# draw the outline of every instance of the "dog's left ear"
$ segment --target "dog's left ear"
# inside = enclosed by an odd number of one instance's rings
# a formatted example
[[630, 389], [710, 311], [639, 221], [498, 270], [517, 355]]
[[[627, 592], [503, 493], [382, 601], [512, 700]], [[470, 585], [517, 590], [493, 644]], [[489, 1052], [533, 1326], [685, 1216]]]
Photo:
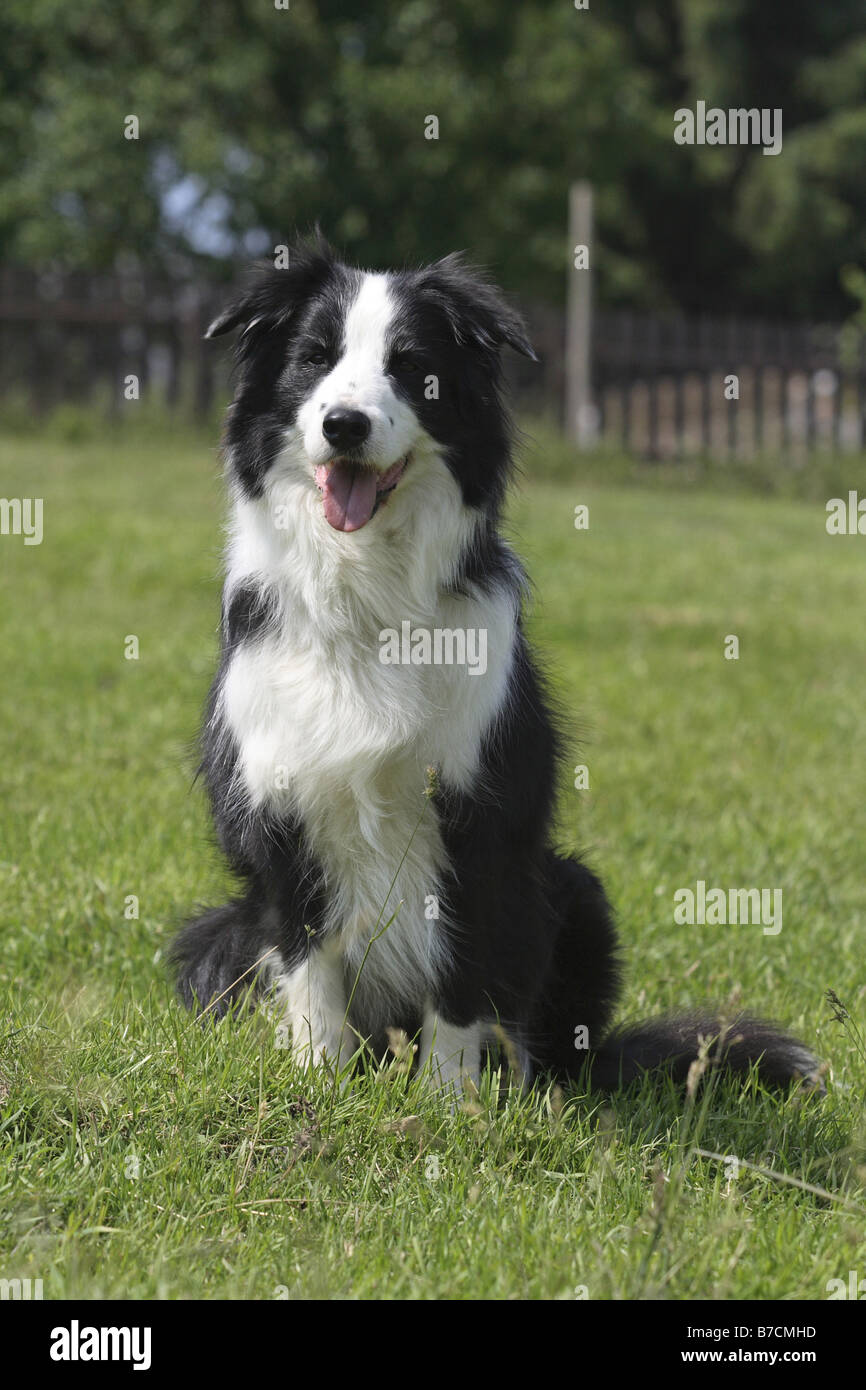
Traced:
[[453, 253], [428, 267], [421, 275], [421, 283], [444, 311], [457, 343], [473, 345], [484, 352], [497, 354], [505, 344], [534, 361], [538, 360], [529, 338], [521, 315], [507, 303], [502, 293], [482, 271], [466, 263], [461, 253]]

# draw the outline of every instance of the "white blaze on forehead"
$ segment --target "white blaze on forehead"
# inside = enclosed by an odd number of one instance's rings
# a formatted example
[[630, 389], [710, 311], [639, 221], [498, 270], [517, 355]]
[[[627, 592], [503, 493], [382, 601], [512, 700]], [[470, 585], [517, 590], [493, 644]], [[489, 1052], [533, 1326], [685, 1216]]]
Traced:
[[379, 273], [365, 273], [358, 292], [348, 311], [345, 323], [343, 353], [340, 365], [348, 365], [347, 358], [362, 368], [382, 369], [386, 357], [388, 331], [395, 312], [395, 306], [390, 293], [389, 276]]

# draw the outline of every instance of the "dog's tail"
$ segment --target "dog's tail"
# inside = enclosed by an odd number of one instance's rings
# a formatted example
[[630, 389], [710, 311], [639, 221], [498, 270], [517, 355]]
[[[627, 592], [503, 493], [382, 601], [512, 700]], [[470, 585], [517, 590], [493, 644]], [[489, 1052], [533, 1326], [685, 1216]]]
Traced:
[[187, 923], [174, 942], [170, 955], [170, 961], [176, 973], [178, 993], [187, 1007], [221, 1017], [240, 1001], [256, 991], [260, 981], [267, 978], [269, 962], [276, 956], [261, 924], [262, 913], [251, 897], [243, 897], [207, 911], [201, 916]]
[[761, 1081], [778, 1088], [797, 1083], [823, 1090], [821, 1063], [807, 1046], [773, 1023], [742, 1012], [728, 1021], [717, 1014], [693, 1012], [681, 1015], [659, 1017], [613, 1031], [583, 1066], [587, 1079], [592, 1087], [608, 1091], [625, 1085], [648, 1072], [661, 1072], [680, 1082], [687, 1080], [693, 1064], [698, 1063], [696, 1076], [702, 1075], [702, 1063], [737, 1074], [748, 1074], [755, 1065]]
[[745, 1075], [755, 1066], [760, 1079], [773, 1087], [798, 1083], [823, 1090], [821, 1063], [807, 1046], [773, 1023], [736, 1010], [729, 1019], [718, 1009], [655, 1018], [610, 1030], [610, 1021], [619, 991], [620, 964], [613, 916], [599, 880], [580, 861], [551, 855], [549, 873], [551, 906], [558, 919], [559, 931], [552, 968], [534, 1020], [532, 1048], [539, 1070], [609, 1092], [652, 1072], [686, 1082], [693, 1063]]

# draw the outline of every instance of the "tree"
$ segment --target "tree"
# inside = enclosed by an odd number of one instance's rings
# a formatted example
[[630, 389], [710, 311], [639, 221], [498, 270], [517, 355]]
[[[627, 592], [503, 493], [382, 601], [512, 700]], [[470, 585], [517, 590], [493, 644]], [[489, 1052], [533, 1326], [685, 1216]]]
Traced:
[[[292, 0], [285, 10], [266, 0], [178, 0], [144, 9], [104, 0], [7, 0], [0, 22], [4, 82], [0, 105], [0, 254], [5, 260], [98, 267], [129, 259], [173, 273], [230, 274], [236, 259], [265, 252], [314, 222], [361, 263], [419, 262], [462, 246], [523, 294], [560, 299], [569, 258], [564, 220], [568, 184], [587, 176], [597, 188], [599, 296], [608, 303], [836, 314], [847, 304], [837, 268], [866, 261], [862, 168], [866, 127], [862, 106], [866, 51], [861, 0], [838, 0], [827, 8], [797, 0], [614, 0], [584, 12], [561, 0], [504, 7], [498, 0], [368, 0], [363, 7], [336, 0]], [[673, 112], [700, 99], [722, 106], [780, 106], [784, 114], [784, 153], [769, 159], [755, 149], [682, 147], [673, 143]]]

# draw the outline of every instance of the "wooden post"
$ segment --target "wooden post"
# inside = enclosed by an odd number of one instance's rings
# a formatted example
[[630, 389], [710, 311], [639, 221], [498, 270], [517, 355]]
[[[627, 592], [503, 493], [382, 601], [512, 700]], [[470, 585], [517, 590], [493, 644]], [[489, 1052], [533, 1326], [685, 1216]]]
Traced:
[[[596, 435], [596, 418], [592, 400], [591, 313], [591, 268], [595, 249], [592, 244], [593, 220], [593, 195], [591, 185], [584, 180], [571, 185], [569, 192], [569, 246], [566, 339], [565, 423], [567, 437], [581, 448], [590, 446]], [[590, 269], [575, 269], [575, 247], [588, 247]]]

